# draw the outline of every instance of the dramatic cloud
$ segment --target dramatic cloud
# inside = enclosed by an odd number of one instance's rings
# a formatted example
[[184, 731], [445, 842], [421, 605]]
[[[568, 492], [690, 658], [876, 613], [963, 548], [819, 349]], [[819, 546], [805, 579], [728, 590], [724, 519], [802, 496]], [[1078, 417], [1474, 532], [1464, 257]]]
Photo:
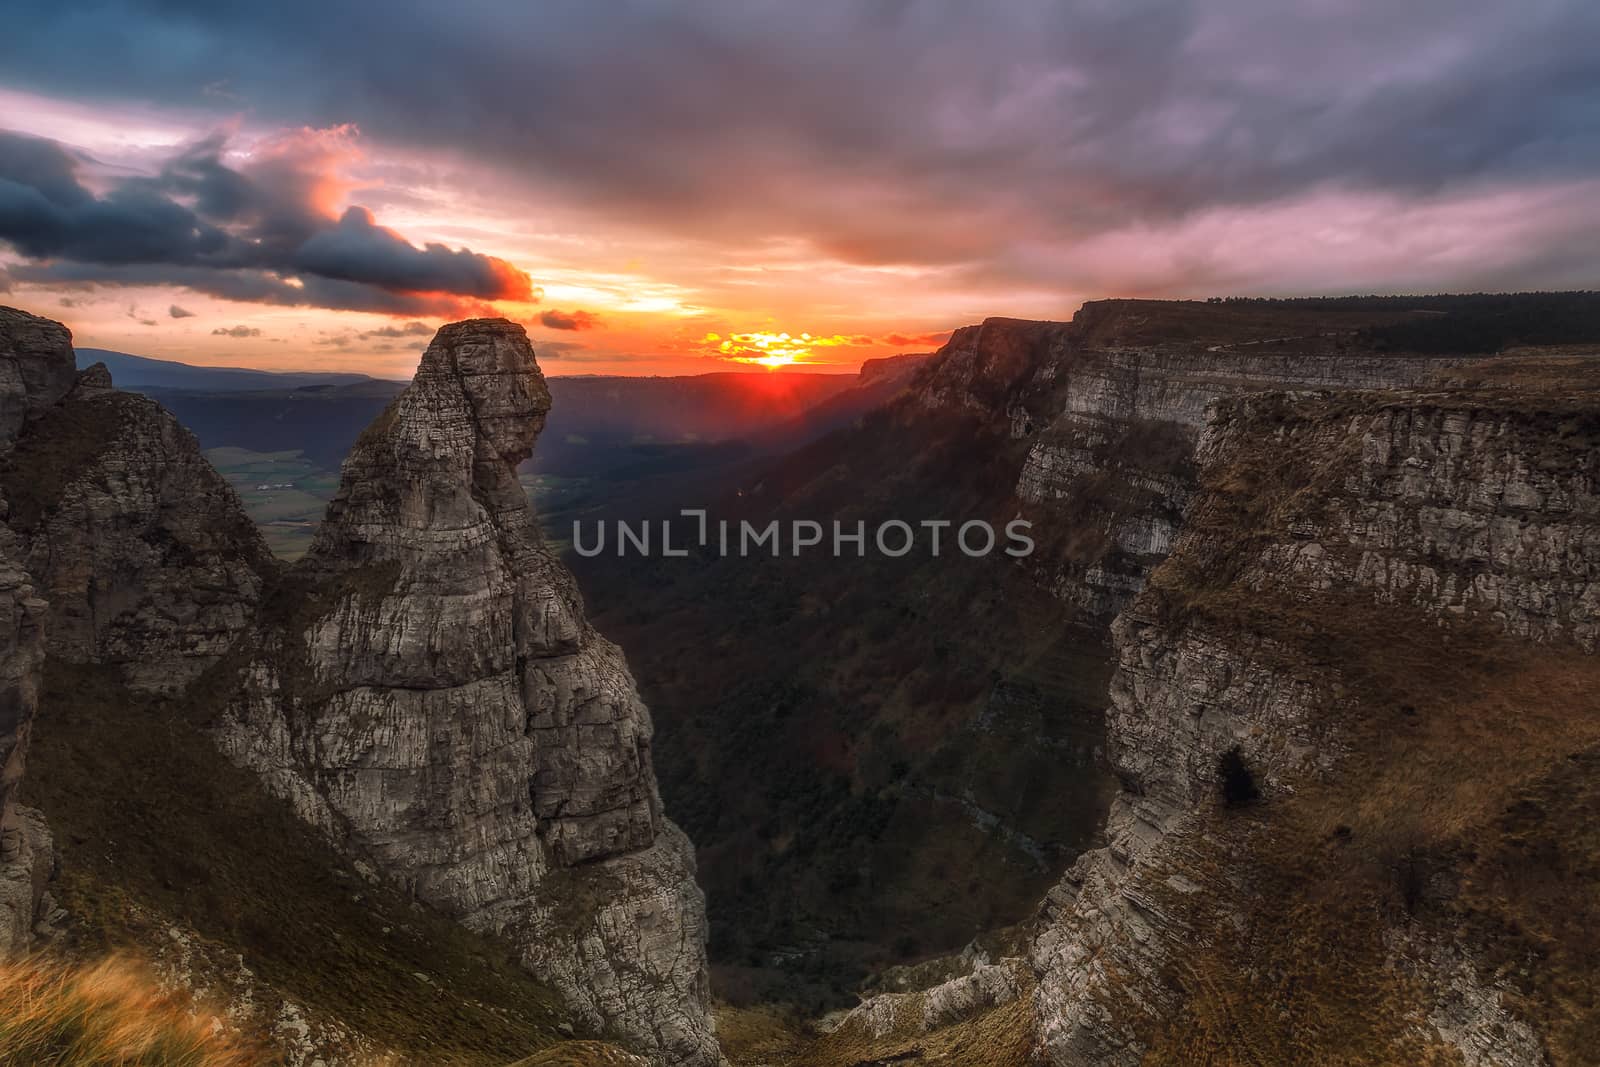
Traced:
[[885, 344], [896, 347], [906, 347], [910, 346], [925, 347], [937, 347], [943, 345], [950, 335], [948, 331], [909, 335], [894, 333], [888, 334], [882, 339]]
[[430, 336], [435, 332], [434, 328], [423, 322], [417, 321], [412, 321], [399, 326], [390, 325], [363, 332], [359, 335], [364, 338], [400, 338], [426, 336]]
[[[676, 360], [721, 358], [706, 331], [873, 336], [876, 349], [808, 347], [804, 360], [936, 347], [932, 332], [991, 313], [1066, 318], [1084, 298], [1600, 286], [1600, 214], [1591, 207], [1600, 184], [1600, 6], [1589, 0], [1349, 0], [1288, 4], [1267, 0], [1052, 0], [693, 4], [648, 0], [546, 6], [488, 0], [373, 7], [355, 0], [155, 4], [133, 0], [13, 0], [0, 41], [0, 107], [10, 123], [63, 141], [11, 140], [0, 155], [0, 254], [14, 289], [87, 283], [185, 289], [219, 299], [440, 320], [539, 297], [525, 275], [481, 249], [537, 267], [553, 306], [605, 316], [584, 358], [656, 351]], [[575, 336], [576, 312], [515, 310], [538, 327]], [[140, 295], [153, 308], [176, 294]]]
[[0, 131], [0, 237], [28, 261], [20, 274], [28, 279], [126, 284], [183, 284], [210, 295], [260, 302], [401, 313], [467, 305], [463, 301], [531, 300], [534, 293], [528, 275], [500, 259], [435, 243], [418, 248], [396, 232], [376, 224], [370, 211], [356, 205], [335, 216], [334, 204], [345, 190], [334, 168], [351, 150], [346, 129], [286, 134], [253, 146], [244, 163], [229, 166], [225, 138], [212, 135], [169, 158], [156, 176], [114, 176], [98, 194], [79, 177], [85, 161], [53, 141]]
[[194, 317], [195, 313], [175, 304], [169, 307], [169, 316], [174, 319], [178, 319]]
[[580, 310], [565, 312], [554, 309], [543, 311], [539, 317], [540, 323], [548, 328], [560, 330], [579, 331], [594, 328], [599, 325], [599, 317], [591, 312]]
[[[31, 88], [80, 96], [192, 104], [196, 85], [224, 83], [250, 109], [289, 122], [357, 122], [369, 137], [474, 158], [629, 219], [702, 234], [791, 236], [851, 263], [981, 264], [1005, 257], [1018, 240], [1070, 255], [1073, 242], [1112, 229], [1185, 217], [1193, 211], [1295, 197], [1324, 184], [1417, 197], [1480, 183], [1562, 180], [1593, 175], [1600, 164], [1600, 66], [1592, 59], [1600, 8], [1583, 0], [1429, 0], [1284, 6], [1269, 0], [965, 3], [667, 5], [649, 0], [593, 6], [470, 2], [377, 18], [354, 0], [290, 0], [269, 6], [237, 0], [188, 9], [91, 0], [87, 5], [25, 4], [0, 51], [0, 67]], [[182, 41], [181, 62], [149, 63], [150, 49]]]
[[212, 334], [216, 336], [225, 336], [235, 338], [251, 338], [260, 337], [262, 332], [259, 328], [255, 328], [240, 325], [229, 328], [218, 327], [212, 330]]

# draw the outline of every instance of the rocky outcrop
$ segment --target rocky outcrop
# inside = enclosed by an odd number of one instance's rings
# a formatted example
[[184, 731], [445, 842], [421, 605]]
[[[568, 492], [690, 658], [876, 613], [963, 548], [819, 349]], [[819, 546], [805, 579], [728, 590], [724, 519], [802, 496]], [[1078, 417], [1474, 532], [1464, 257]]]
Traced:
[[17, 790], [23, 777], [28, 746], [37, 707], [43, 655], [43, 626], [46, 604], [35, 596], [27, 576], [0, 553], [0, 959], [17, 954], [28, 948], [36, 921], [46, 919], [50, 908], [46, 889], [53, 865], [51, 837], [40, 813], [17, 804]]
[[218, 731], [219, 744], [346, 849], [470, 927], [511, 939], [532, 971], [557, 984], [591, 1025], [614, 1033], [663, 1064], [718, 1063], [707, 1001], [704, 907], [688, 842], [662, 815], [650, 758], [651, 724], [620, 651], [590, 627], [573, 579], [544, 543], [516, 472], [542, 428], [550, 397], [523, 329], [503, 320], [472, 320], [443, 328], [426, 351], [413, 383], [362, 436], [344, 467], [341, 488], [311, 548], [263, 623], [247, 686]]
[[[47, 887], [54, 870], [53, 839], [40, 811], [20, 805], [17, 795], [24, 776], [29, 743], [38, 706], [45, 647], [45, 627], [49, 604], [37, 594], [34, 581], [16, 559], [23, 547], [16, 534], [4, 521], [0, 522], [0, 959], [27, 951], [38, 927], [46, 932], [53, 906]], [[0, 306], [0, 463], [7, 463], [21, 434], [68, 393], [76, 374], [70, 334], [61, 324]], [[4, 489], [0, 489], [0, 520], [11, 512]]]
[[62, 324], [7, 307], [0, 307], [0, 451], [14, 442], [26, 422], [59, 401], [71, 388], [77, 373], [69, 332]]
[[[1586, 390], [1564, 395], [1488, 392], [1247, 395], [1215, 402], [1199, 448], [1197, 493], [1170, 558], [1112, 627], [1116, 662], [1107, 721], [1111, 757], [1123, 785], [1107, 823], [1107, 846], [1083, 856], [1049, 898], [1033, 953], [1037, 1036], [1055, 1064], [1136, 1064], [1151, 1053], [1152, 1035], [1232, 995], [1196, 957], [1217, 941], [1194, 917], [1209, 910], [1262, 982], [1271, 980], [1274, 946], [1293, 932], [1261, 928], [1250, 901], [1276, 864], [1298, 863], [1316, 872], [1318, 843], [1296, 845], [1288, 862], [1276, 852], [1313, 799], [1364, 773], [1385, 786], [1352, 786], [1377, 834], [1416, 817], [1392, 782], [1405, 772], [1381, 769], [1385, 732], [1425, 731], [1404, 764], [1454, 758], [1485, 779], [1483, 761], [1521, 762], [1503, 786], [1509, 796], [1567, 760], [1586, 735], [1576, 726], [1543, 757], [1537, 744], [1515, 740], [1516, 719], [1491, 719], [1485, 729], [1505, 739], [1501, 751], [1473, 753], [1460, 708], [1382, 707], [1391, 694], [1430, 689], [1412, 675], [1442, 663], [1469, 670], [1466, 649], [1495, 648], [1504, 661], [1594, 649], [1600, 612], [1600, 475], [1592, 440], [1597, 395]], [[1344, 868], [1381, 861], [1402, 872], [1436, 866], [1403, 886], [1402, 903], [1370, 939], [1382, 950], [1350, 986], [1376, 985], [1379, 975], [1406, 975], [1389, 1041], [1415, 1062], [1430, 1048], [1470, 1063], [1543, 1064], [1545, 1043], [1525, 1006], [1538, 995], [1517, 995], [1473, 962], [1487, 949], [1475, 942], [1460, 854], [1489, 850], [1490, 834], [1454, 810], [1447, 820], [1410, 830], [1398, 859], [1331, 858]], [[1465, 702], [1493, 700], [1496, 666], [1466, 688]], [[1369, 831], [1354, 813], [1332, 830], [1336, 847]], [[1335, 905], [1308, 893], [1294, 913], [1302, 925]], [[1262, 804], [1248, 821], [1223, 816], [1230, 801]], [[1460, 785], [1436, 771], [1421, 790], [1445, 794]], [[1427, 748], [1426, 724], [1439, 714], [1442, 756]], [[1432, 893], [1448, 919], [1430, 926], [1422, 903]], [[1254, 1039], [1236, 1019], [1230, 1042]], [[1588, 713], [1555, 711], [1564, 727]], [[1537, 855], [1538, 842], [1523, 839], [1515, 847]], [[1331, 811], [1358, 812], [1349, 800]], [[1372, 726], [1385, 713], [1399, 722]]]
[[877, 1039], [899, 1032], [926, 1033], [972, 1019], [1016, 1000], [1025, 993], [1028, 981], [1021, 959], [1003, 959], [992, 963], [984, 959], [975, 961], [969, 971], [922, 991], [883, 993], [868, 998], [839, 1021], [835, 1031], [846, 1032], [856, 1030], [868, 1038]]
[[17, 539], [15, 554], [49, 604], [47, 642], [50, 653], [67, 661], [116, 664], [135, 687], [179, 691], [216, 661], [250, 625], [264, 580], [276, 565], [231, 487], [205, 459], [194, 437], [157, 403], [145, 397], [114, 390], [103, 364], [79, 374], [72, 390], [52, 406], [37, 413], [0, 466], [9, 527]]

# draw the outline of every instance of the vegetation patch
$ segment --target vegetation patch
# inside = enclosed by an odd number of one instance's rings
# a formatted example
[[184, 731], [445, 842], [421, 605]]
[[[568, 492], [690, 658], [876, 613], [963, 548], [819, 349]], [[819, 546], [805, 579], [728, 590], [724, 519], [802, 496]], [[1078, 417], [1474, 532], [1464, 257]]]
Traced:
[[263, 1049], [231, 1037], [215, 1017], [194, 1006], [183, 996], [162, 990], [153, 975], [129, 959], [112, 957], [82, 967], [36, 958], [0, 965], [0, 1063], [44, 1067], [260, 1067], [276, 1060]]

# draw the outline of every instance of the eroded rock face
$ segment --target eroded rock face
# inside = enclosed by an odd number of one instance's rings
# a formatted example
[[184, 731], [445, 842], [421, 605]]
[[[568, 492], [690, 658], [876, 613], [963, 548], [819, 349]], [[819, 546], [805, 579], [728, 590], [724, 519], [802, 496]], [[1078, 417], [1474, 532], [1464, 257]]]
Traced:
[[[1196, 938], [1184, 924], [1184, 896], [1238, 892], [1253, 878], [1250, 854], [1214, 838], [1220, 760], [1238, 752], [1267, 797], [1282, 797], [1340, 767], [1358, 716], [1343, 662], [1317, 662], [1256, 626], [1231, 627], [1172, 608], [1207, 583], [1229, 594], [1297, 602], [1327, 592], [1380, 613], [1393, 607], [1437, 620], [1462, 620], [1531, 643], [1565, 642], [1591, 652], [1595, 646], [1600, 558], [1600, 481], [1587, 437], [1569, 432], [1593, 397], [1556, 415], [1508, 396], [1352, 393], [1244, 396], [1215, 403], [1199, 452], [1203, 488], [1167, 565], [1112, 626], [1116, 660], [1107, 719], [1111, 758], [1124, 785], [1108, 816], [1106, 847], [1083, 855], [1045, 903], [1043, 932], [1034, 945], [1036, 1027], [1041, 1044], [1056, 1065], [1137, 1064], [1145, 1057], [1141, 1029], [1176, 1017], [1182, 1008], [1171, 975]], [[1543, 1064], [1542, 1039], [1468, 960], [1472, 947], [1397, 920], [1385, 933], [1394, 966], [1416, 981], [1426, 1023], [1418, 1037], [1470, 1063]], [[1253, 456], [1254, 468], [1287, 471], [1273, 488], [1254, 484], [1240, 456]], [[1240, 917], [1239, 937], [1258, 936]]]
[[[1311, 388], [1386, 389], [1411, 387], [1465, 361], [1452, 358], [1384, 355], [1344, 349], [1348, 328], [1313, 317], [1291, 337], [1273, 336], [1285, 329], [1225, 308], [1146, 301], [1102, 301], [1085, 304], [1070, 323], [993, 319], [958, 330], [918, 376], [913, 389], [916, 405], [925, 410], [964, 413], [1006, 428], [1011, 438], [1027, 446], [1014, 486], [1018, 509], [1044, 536], [1042, 550], [1029, 561], [1040, 583], [1089, 620], [1103, 626], [1132, 601], [1152, 569], [1170, 552], [1195, 486], [1194, 452], [1211, 401], [1265, 390]], [[1072, 530], [1067, 544], [1053, 543], [1050, 531]]]
[[231, 487], [205, 459], [195, 438], [158, 404], [148, 398], [114, 390], [103, 364], [79, 374], [73, 389], [53, 405], [33, 415], [0, 467], [16, 556], [49, 604], [47, 642], [50, 653], [67, 661], [117, 664], [134, 687], [178, 691], [218, 660], [251, 624], [264, 578], [277, 566]]
[[38, 702], [43, 655], [43, 627], [46, 604], [35, 596], [28, 577], [0, 553], [0, 959], [24, 951], [30, 943], [35, 922], [46, 916], [46, 885], [53, 866], [51, 837], [39, 812], [17, 804], [17, 790], [23, 777], [28, 746]]
[[53, 405], [69, 391], [77, 374], [70, 333], [62, 324], [7, 307], [0, 307], [0, 449], [10, 445], [16, 438], [27, 420]]
[[718, 1063], [707, 1001], [704, 907], [688, 842], [662, 815], [650, 755], [651, 724], [620, 651], [591, 628], [572, 577], [544, 544], [514, 466], [529, 455], [551, 401], [523, 329], [503, 320], [471, 320], [442, 328], [424, 355], [414, 382], [365, 433], [344, 466], [341, 488], [285, 599], [290, 606], [265, 622], [249, 684], [219, 732], [221, 746], [347, 848], [472, 928], [513, 939], [531, 969], [559, 986], [594, 1027], [609, 1027], [661, 1063]]

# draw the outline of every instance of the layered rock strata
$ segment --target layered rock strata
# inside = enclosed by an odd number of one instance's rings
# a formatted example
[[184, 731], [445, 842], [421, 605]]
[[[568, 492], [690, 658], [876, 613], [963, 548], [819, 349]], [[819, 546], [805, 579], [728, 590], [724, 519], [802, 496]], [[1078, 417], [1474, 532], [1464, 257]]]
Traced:
[[[1215, 403], [1198, 451], [1199, 491], [1171, 557], [1113, 626], [1115, 670], [1107, 719], [1112, 762], [1124, 786], [1107, 821], [1107, 846], [1082, 856], [1045, 904], [1043, 933], [1034, 946], [1036, 1026], [1041, 1044], [1056, 1065], [1136, 1064], [1149, 1053], [1149, 1035], [1191, 1009], [1199, 980], [1189, 970], [1208, 939], [1188, 924], [1196, 900], [1225, 913], [1240, 944], [1270, 946], [1287, 932], [1254, 928], [1242, 901], [1265, 867], [1261, 842], [1282, 831], [1273, 807], [1343, 775], [1376, 744], [1365, 725], [1382, 712], [1396, 715], [1399, 730], [1418, 730], [1428, 711], [1374, 709], [1375, 694], [1404, 688], [1406, 664], [1360, 621], [1395, 630], [1390, 641], [1434, 662], [1458, 660], [1501, 637], [1546, 655], [1593, 652], [1600, 615], [1600, 476], [1592, 445], [1595, 394], [1534, 397], [1481, 393], [1245, 395]], [[1480, 949], [1463, 919], [1438, 929], [1402, 914], [1381, 930], [1389, 973], [1406, 974], [1417, 1017], [1398, 1038], [1471, 1064], [1544, 1064], [1544, 1041], [1511, 995], [1469, 962]], [[1220, 819], [1219, 773], [1232, 764], [1265, 806], [1245, 823]], [[1470, 735], [1445, 724], [1445, 756], [1462, 764], [1520, 756], [1542, 775], [1535, 755], [1463, 751]], [[1442, 865], [1400, 895], [1443, 894], [1451, 908], [1465, 877]], [[1339, 634], [1347, 615], [1357, 659], [1317, 655], [1317, 633]], [[1401, 852], [1398, 871], [1423, 853], [1453, 856], [1448, 840]], [[1461, 784], [1442, 777], [1424, 789], [1447, 792]], [[1466, 698], [1493, 692], [1492, 672]], [[1298, 914], [1310, 923], [1318, 906], [1308, 900]], [[1415, 813], [1402, 809], [1383, 817], [1403, 823]]]
[[[1004, 427], [1012, 439], [1027, 446], [1013, 489], [1019, 513], [1035, 521], [1048, 539], [1032, 561], [1039, 582], [1102, 626], [1131, 601], [1150, 571], [1170, 550], [1196, 483], [1192, 458], [1209, 403], [1220, 397], [1281, 388], [1387, 389], [1414, 386], [1463, 359], [1376, 354], [1353, 347], [1354, 328], [1335, 315], [1308, 315], [1292, 336], [1274, 336], [1285, 328], [1279, 321], [1209, 305], [1114, 300], [1086, 303], [1070, 322], [1035, 322], [998, 318], [958, 330], [914, 383], [915, 403], [926, 412], [962, 412]], [[1050, 540], [1050, 531], [1071, 530], [1071, 536]]]
[[386, 875], [473, 928], [511, 939], [532, 971], [558, 985], [594, 1028], [609, 1030], [664, 1064], [718, 1063], [708, 1007], [704, 908], [687, 839], [662, 816], [650, 754], [651, 724], [620, 651], [589, 626], [574, 581], [543, 541], [516, 471], [541, 430], [550, 397], [523, 329], [503, 320], [470, 320], [444, 327], [427, 350], [412, 384], [363, 435], [343, 468], [342, 484], [311, 549], [264, 623], [246, 689], [217, 734], [221, 746], [349, 851], [369, 858]]
[[67, 661], [116, 665], [134, 687], [177, 692], [216, 662], [251, 625], [264, 579], [276, 565], [233, 490], [204, 457], [195, 438], [154, 400], [116, 390], [103, 364], [77, 372], [69, 334], [60, 324], [6, 309], [0, 324], [0, 351], [13, 354], [0, 375], [22, 383], [24, 418], [6, 417], [19, 427], [0, 466], [13, 558], [33, 578], [37, 594], [48, 602], [47, 644], [50, 654]]

